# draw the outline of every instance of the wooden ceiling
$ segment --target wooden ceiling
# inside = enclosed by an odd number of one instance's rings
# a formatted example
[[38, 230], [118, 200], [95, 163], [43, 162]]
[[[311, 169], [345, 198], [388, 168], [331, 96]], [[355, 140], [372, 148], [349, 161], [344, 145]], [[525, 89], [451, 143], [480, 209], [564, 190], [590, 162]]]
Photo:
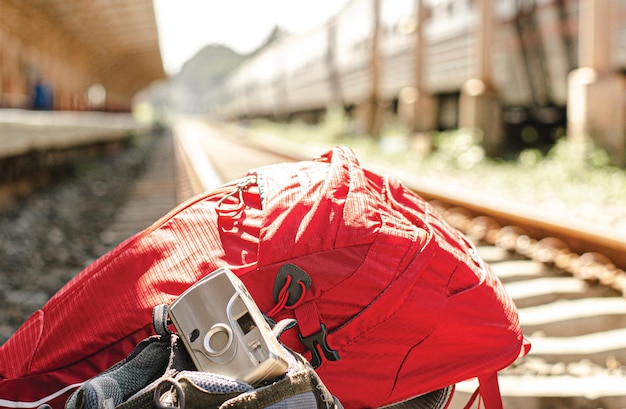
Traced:
[[[39, 16], [43, 15], [56, 28], [63, 31], [68, 41], [67, 47], [87, 55], [95, 73], [106, 87], [127, 94], [132, 94], [144, 88], [153, 81], [165, 77], [159, 46], [157, 27], [152, 0], [0, 0], [0, 3], [8, 2], [27, 13]], [[33, 33], [40, 41], [45, 41], [46, 32]]]

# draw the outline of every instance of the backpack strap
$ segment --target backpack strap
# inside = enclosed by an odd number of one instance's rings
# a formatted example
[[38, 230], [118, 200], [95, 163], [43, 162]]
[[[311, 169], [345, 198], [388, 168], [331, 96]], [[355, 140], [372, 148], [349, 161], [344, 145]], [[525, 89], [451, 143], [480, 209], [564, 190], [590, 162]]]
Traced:
[[[481, 400], [484, 404], [486, 409], [502, 409], [503, 407], [502, 399], [498, 381], [497, 371], [485, 376], [479, 377], [478, 376], [479, 386], [473, 394], [464, 409], [469, 409], [479, 395]], [[531, 349], [531, 345], [528, 339], [524, 336], [519, 355], [518, 357], [522, 357], [527, 355]]]
[[503, 406], [496, 372], [492, 373], [492, 374], [478, 378], [479, 385], [472, 395], [467, 403], [464, 407], [464, 409], [470, 409], [478, 397], [479, 402], [483, 402], [486, 409], [503, 409]]
[[172, 334], [168, 327], [171, 323], [168, 317], [168, 308], [169, 308], [167, 304], [161, 304], [154, 307], [152, 317], [152, 321], [155, 332], [159, 335], [164, 336], [168, 336]]
[[497, 372], [496, 372], [484, 377], [479, 377], [479, 385], [480, 393], [481, 397], [486, 409], [503, 409], [503, 405], [498, 382]]

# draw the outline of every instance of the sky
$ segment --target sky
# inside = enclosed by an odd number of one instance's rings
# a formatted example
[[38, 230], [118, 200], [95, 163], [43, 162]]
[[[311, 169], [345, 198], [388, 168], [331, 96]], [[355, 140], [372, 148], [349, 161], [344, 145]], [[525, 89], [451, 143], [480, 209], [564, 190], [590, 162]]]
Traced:
[[348, 0], [154, 0], [155, 11], [162, 57], [165, 69], [168, 74], [175, 74], [187, 60], [194, 56], [200, 49], [209, 44], [223, 44], [242, 54], [252, 51], [262, 43], [277, 25], [291, 33], [301, 33], [316, 27], [343, 8]]

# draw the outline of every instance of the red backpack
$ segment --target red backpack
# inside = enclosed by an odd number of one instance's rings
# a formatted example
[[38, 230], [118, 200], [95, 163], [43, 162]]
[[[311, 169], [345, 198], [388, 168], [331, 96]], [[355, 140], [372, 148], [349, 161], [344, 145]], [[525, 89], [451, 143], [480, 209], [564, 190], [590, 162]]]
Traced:
[[487, 408], [502, 407], [496, 373], [518, 358], [524, 340], [513, 303], [494, 274], [463, 235], [446, 224], [431, 206], [394, 179], [362, 169], [350, 149], [336, 148], [316, 160], [296, 163], [271, 165], [252, 170], [245, 177], [185, 203], [141, 233], [131, 237], [76, 276], [38, 311], [0, 349], [0, 407], [36, 407], [44, 402], [60, 408], [69, 394], [81, 383], [126, 357], [141, 340], [153, 333], [151, 315], [154, 305], [169, 303], [200, 278], [220, 267], [228, 267], [242, 279], [262, 311], [274, 319], [296, 318], [297, 327], [285, 333], [280, 340], [312, 361], [325, 386], [348, 408], [372, 408], [397, 403], [477, 376], [481, 395]]

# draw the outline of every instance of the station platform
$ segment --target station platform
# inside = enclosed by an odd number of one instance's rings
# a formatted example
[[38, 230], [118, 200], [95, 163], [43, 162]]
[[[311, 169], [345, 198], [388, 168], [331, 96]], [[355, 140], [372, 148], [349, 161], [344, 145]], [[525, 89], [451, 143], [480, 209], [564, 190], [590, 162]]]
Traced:
[[83, 145], [106, 142], [123, 138], [131, 132], [138, 132], [147, 131], [151, 126], [139, 123], [131, 114], [123, 113], [88, 112], [32, 111], [8, 109], [0, 109], [0, 158], [22, 155], [32, 151], [58, 150], [72, 148]]

